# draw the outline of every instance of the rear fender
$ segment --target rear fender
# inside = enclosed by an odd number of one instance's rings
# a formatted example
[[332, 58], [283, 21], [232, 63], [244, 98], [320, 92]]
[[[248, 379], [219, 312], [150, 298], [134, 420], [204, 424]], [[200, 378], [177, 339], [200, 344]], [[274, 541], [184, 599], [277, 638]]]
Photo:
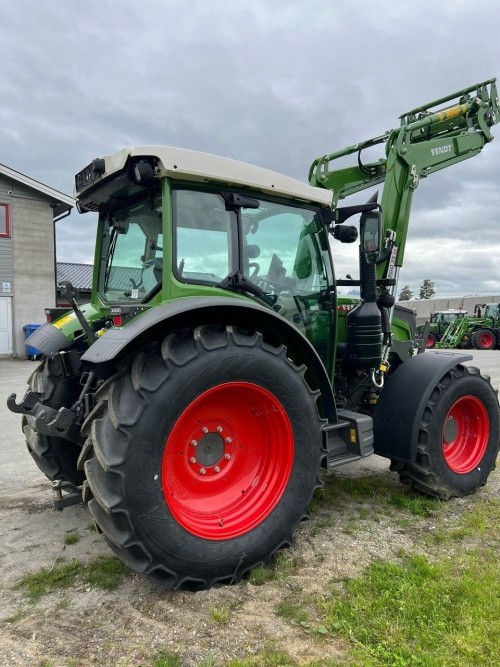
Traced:
[[160, 340], [168, 333], [176, 329], [212, 323], [240, 326], [249, 330], [257, 330], [264, 334], [267, 340], [276, 345], [285, 344], [296, 364], [304, 363], [315, 380], [316, 386], [320, 390], [324, 416], [331, 423], [337, 423], [337, 417], [332, 387], [324, 365], [311, 343], [294, 327], [285, 319], [273, 311], [255, 303], [223, 297], [191, 297], [178, 299], [148, 310], [135, 318], [126, 327], [110, 329], [93, 343], [83, 356], [81, 360], [101, 377], [107, 377], [120, 361], [137, 349], [153, 341]]
[[419, 425], [426, 405], [437, 383], [449, 370], [465, 361], [473, 359], [471, 354], [467, 355], [449, 352], [427, 352], [413, 357], [403, 363], [387, 381], [375, 408], [373, 416], [374, 426], [374, 447], [375, 453], [389, 458], [406, 462], [413, 462], [416, 458]]

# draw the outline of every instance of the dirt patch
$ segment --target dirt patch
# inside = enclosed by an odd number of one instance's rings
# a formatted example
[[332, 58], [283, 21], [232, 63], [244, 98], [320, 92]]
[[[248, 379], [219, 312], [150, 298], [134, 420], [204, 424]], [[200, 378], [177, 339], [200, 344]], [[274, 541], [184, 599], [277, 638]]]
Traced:
[[[117, 590], [106, 592], [77, 581], [69, 588], [49, 593], [32, 602], [14, 585], [25, 572], [54, 567], [55, 562], [77, 560], [88, 562], [101, 555], [111, 555], [104, 540], [93, 531], [89, 514], [84, 507], [76, 506], [57, 513], [53, 510], [50, 485], [36, 485], [31, 496], [0, 500], [1, 570], [0, 646], [3, 664], [15, 667], [46, 664], [52, 667], [99, 665], [103, 667], [147, 667], [161, 648], [179, 653], [183, 666], [222, 665], [231, 658], [244, 658], [270, 647], [286, 650], [298, 664], [341, 656], [345, 648], [341, 642], [319, 637], [315, 630], [314, 606], [307, 607], [312, 596], [328, 589], [331, 584], [356, 575], [375, 558], [396, 559], [401, 550], [433, 553], [433, 548], [425, 545], [425, 537], [444, 526], [452, 526], [464, 515], [489, 498], [498, 498], [500, 475], [498, 469], [492, 473], [488, 485], [474, 496], [450, 501], [436, 516], [417, 517], [407, 510], [395, 508], [372, 497], [346, 496], [317, 505], [312, 519], [298, 527], [293, 546], [279, 557], [278, 564], [261, 586], [251, 579], [235, 586], [217, 587], [198, 593], [164, 591], [144, 577], [131, 572]], [[347, 477], [373, 479], [375, 488], [388, 497], [399, 485], [396, 476], [388, 471], [387, 462], [372, 456], [365, 464], [345, 466], [327, 479], [328, 489]], [[301, 624], [277, 612], [279, 605], [285, 604], [306, 607], [310, 614], [308, 623]], [[66, 545], [65, 539], [69, 533], [79, 535], [78, 543]]]

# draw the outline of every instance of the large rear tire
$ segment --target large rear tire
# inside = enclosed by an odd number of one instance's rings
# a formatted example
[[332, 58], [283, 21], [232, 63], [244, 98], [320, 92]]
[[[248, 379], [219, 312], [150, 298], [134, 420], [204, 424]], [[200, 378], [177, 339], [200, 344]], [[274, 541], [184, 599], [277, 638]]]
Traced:
[[[78, 486], [84, 482], [84, 472], [77, 469], [77, 462], [81, 449], [76, 443], [61, 438], [41, 434], [36, 430], [34, 418], [28, 415], [23, 417], [22, 427], [25, 435], [28, 450], [38, 467], [51, 481], [58, 480], [64, 480], [69, 481]], [[67, 377], [61, 368], [57, 358], [45, 358], [31, 376], [28, 382], [31, 389], [42, 395], [41, 403], [55, 409], [63, 407], [70, 408], [78, 397], [79, 389], [79, 380], [75, 377]]]
[[402, 482], [425, 494], [445, 499], [472, 493], [485, 484], [490, 473], [494, 467], [499, 448], [500, 428], [499, 407], [496, 393], [491, 386], [489, 379], [482, 376], [477, 368], [459, 365], [453, 368], [438, 382], [421, 416], [418, 435], [417, 456], [415, 463], [398, 466], [398, 472]]
[[277, 550], [290, 544], [295, 526], [308, 515], [308, 504], [319, 483], [319, 472], [322, 456], [322, 423], [316, 405], [318, 394], [306, 384], [305, 369], [296, 367], [287, 357], [285, 347], [275, 348], [265, 343], [259, 333], [250, 335], [229, 327], [221, 329], [202, 325], [191, 332], [172, 333], [160, 344], [138, 353], [130, 367], [109, 380], [98, 393], [98, 404], [84, 427], [90, 441], [90, 457], [85, 463], [87, 482], [84, 494], [93, 517], [115, 553], [132, 568], [149, 575], [167, 588], [205, 589], [216, 582], [234, 583], [259, 562], [266, 564]]

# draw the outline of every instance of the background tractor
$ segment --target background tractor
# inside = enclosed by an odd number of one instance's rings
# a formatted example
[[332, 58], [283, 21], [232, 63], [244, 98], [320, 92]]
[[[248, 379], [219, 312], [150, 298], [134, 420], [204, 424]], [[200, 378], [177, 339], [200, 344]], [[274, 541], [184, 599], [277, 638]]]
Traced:
[[474, 308], [474, 317], [464, 317], [460, 320], [455, 320], [446, 330], [437, 346], [441, 348], [473, 348], [483, 350], [492, 350], [500, 347], [500, 321], [499, 308], [500, 304], [496, 303], [491, 303], [487, 304], [476, 304]]
[[[388, 458], [402, 482], [426, 494], [444, 498], [472, 493], [486, 482], [498, 453], [500, 416], [496, 392], [476, 368], [462, 365], [471, 355], [414, 353], [414, 314], [395, 305], [398, 274], [403, 261], [412, 197], [422, 177], [478, 154], [492, 138], [490, 129], [499, 115], [495, 83], [492, 79], [406, 112], [395, 130], [314, 160], [307, 184], [248, 164], [192, 151], [155, 146], [126, 149], [93, 161], [74, 178], [78, 211], [99, 213], [92, 301], [79, 309], [70, 284], [63, 285], [74, 309], [64, 314], [48, 311], [49, 320], [28, 341], [45, 355], [20, 404], [13, 393], [7, 401], [10, 409], [23, 415], [23, 428], [31, 455], [62, 495], [58, 502], [71, 502], [81, 494], [105, 540], [125, 563], [170, 588], [202, 589], [219, 582], [233, 583], [291, 542], [295, 526], [308, 515], [308, 504], [321, 482], [321, 472], [375, 453]], [[337, 244], [357, 241], [358, 228], [346, 221], [359, 216], [359, 277], [336, 280], [333, 261]], [[380, 204], [375, 193], [367, 203], [339, 206], [339, 200], [377, 184], [384, 184]], [[384, 151], [378, 162], [365, 162], [364, 149], [377, 146]], [[338, 286], [359, 287], [361, 299], [338, 296]], [[354, 165], [332, 170], [332, 162], [354, 156]]]
[[[449, 310], [437, 311], [431, 314], [430, 317], [427, 335], [425, 342], [425, 346], [428, 350], [434, 348], [441, 339], [450, 324], [454, 322], [458, 318], [463, 318], [467, 313], [467, 311], [456, 309], [447, 309]], [[416, 328], [416, 338], [422, 338], [424, 331], [425, 325], [421, 325]]]

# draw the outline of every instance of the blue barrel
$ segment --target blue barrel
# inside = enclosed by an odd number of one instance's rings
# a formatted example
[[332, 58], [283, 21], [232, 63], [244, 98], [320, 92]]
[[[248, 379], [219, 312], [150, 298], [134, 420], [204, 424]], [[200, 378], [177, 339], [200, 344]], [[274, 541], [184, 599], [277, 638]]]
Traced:
[[[25, 341], [28, 341], [29, 337], [42, 325], [39, 324], [28, 324], [23, 326]], [[26, 354], [29, 358], [34, 359], [42, 355], [42, 352], [35, 348], [27, 344], [25, 346]]]

